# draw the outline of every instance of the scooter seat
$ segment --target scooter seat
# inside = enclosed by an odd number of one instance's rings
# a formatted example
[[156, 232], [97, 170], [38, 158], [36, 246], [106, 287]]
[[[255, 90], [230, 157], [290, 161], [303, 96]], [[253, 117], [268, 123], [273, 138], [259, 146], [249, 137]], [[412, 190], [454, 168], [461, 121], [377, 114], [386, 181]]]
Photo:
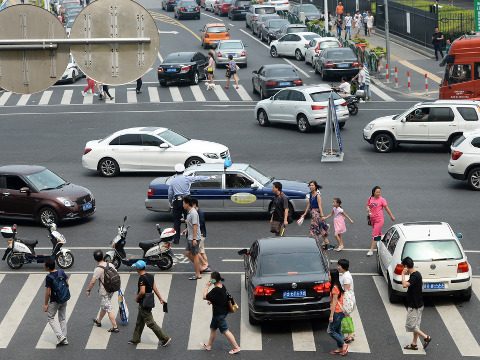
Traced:
[[20, 240], [26, 245], [31, 247], [35, 247], [38, 243], [38, 240], [18, 239]]
[[160, 242], [160, 240], [156, 239], [154, 240], [149, 240], [140, 242], [139, 245], [140, 248], [145, 251], [152, 247], [155, 244]]

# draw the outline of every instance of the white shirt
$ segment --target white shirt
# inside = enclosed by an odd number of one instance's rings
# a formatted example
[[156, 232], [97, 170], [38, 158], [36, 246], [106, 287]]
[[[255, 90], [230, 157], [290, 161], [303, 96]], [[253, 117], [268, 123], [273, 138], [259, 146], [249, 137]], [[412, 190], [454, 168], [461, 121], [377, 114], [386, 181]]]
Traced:
[[339, 88], [340, 90], [345, 93], [350, 93], [350, 84], [347, 82], [345, 82], [341, 84], [340, 83]]
[[350, 289], [353, 293], [354, 291], [353, 277], [349, 271], [345, 271], [340, 277], [340, 282], [343, 288], [347, 285], [350, 284]]
[[359, 84], [361, 85], [365, 83], [365, 72], [362, 68], [362, 70], [360, 70], [358, 80]]
[[346, 16], [344, 20], [345, 20], [345, 26], [352, 26], [352, 17], [350, 16]]

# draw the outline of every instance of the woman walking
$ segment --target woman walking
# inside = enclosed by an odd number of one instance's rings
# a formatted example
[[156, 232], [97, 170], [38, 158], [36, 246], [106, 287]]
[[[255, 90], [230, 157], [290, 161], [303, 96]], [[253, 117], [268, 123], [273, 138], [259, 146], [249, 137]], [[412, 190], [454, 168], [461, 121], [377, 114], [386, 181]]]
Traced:
[[337, 343], [337, 349], [330, 352], [330, 354], [340, 354], [343, 356], [347, 354], [349, 345], [344, 342], [341, 326], [342, 320], [345, 316], [342, 310], [343, 304], [343, 295], [344, 291], [339, 280], [339, 273], [338, 269], [331, 269], [329, 275], [329, 279], [331, 286], [331, 290], [330, 295], [331, 299], [330, 306], [330, 314], [327, 332]]
[[240, 88], [239, 87], [238, 83], [239, 79], [237, 75], [236, 74], [237, 70], [237, 66], [234, 60], [232, 55], [230, 55], [228, 56], [229, 62], [227, 66], [228, 70], [227, 71], [227, 84], [225, 87], [227, 90], [229, 87], [230, 81], [232, 74], [234, 78], [236, 83], [236, 89]]
[[[202, 347], [207, 350], [211, 350], [217, 333], [217, 329], [219, 329], [221, 333], [225, 335], [232, 345], [233, 349], [229, 351], [229, 354], [235, 354], [241, 351], [241, 349], [237, 343], [233, 334], [228, 330], [228, 326], [226, 321], [226, 317], [229, 311], [227, 303], [228, 299], [226, 287], [221, 283], [225, 281], [218, 272], [215, 271], [211, 273], [211, 278], [204, 289], [203, 299], [208, 301], [208, 304], [212, 305], [213, 314], [210, 326], [210, 337], [208, 343], [201, 343]], [[208, 292], [210, 285], [214, 285], [214, 288], [209, 292]]]
[[343, 27], [343, 21], [340, 15], [337, 15], [337, 17], [335, 21], [335, 24], [337, 32], [337, 37], [340, 38], [341, 38], [341, 35]]
[[339, 245], [336, 251], [341, 251], [344, 247], [342, 238], [342, 234], [346, 232], [346, 228], [344, 218], [347, 218], [353, 225], [353, 220], [346, 214], [341, 206], [342, 201], [338, 198], [334, 198], [333, 203], [334, 207], [332, 213], [325, 217], [325, 220], [334, 215], [334, 221], [335, 237], [337, 240]]
[[88, 90], [91, 90], [93, 95], [95, 95], [96, 97], [95, 90], [95, 82], [92, 78], [88, 77], [87, 78], [87, 85], [83, 91], [81, 92], [84, 97], [86, 93], [87, 95]]
[[374, 20], [374, 19], [373, 15], [369, 12], [366, 13], [368, 14], [366, 19], [367, 21], [368, 36], [371, 36], [371, 31], [373, 26]]
[[210, 83], [207, 82], [207, 90], [213, 89], [215, 86], [214, 80], [213, 80], [215, 69], [215, 62], [213, 56], [214, 55], [210, 52], [207, 54], [209, 62], [206, 71], [207, 77], [210, 81]]
[[329, 225], [324, 222], [324, 217], [321, 200], [321, 195], [319, 190], [323, 188], [322, 186], [318, 185], [316, 181], [312, 181], [309, 183], [310, 195], [309, 202], [305, 211], [302, 216], [305, 217], [310, 210], [311, 219], [311, 223], [309, 231], [310, 236], [312, 236], [318, 240], [323, 236], [323, 241], [322, 246], [326, 246], [329, 242], [327, 238], [329, 234]]
[[375, 186], [372, 190], [372, 194], [369, 198], [367, 202], [367, 211], [370, 218], [371, 225], [373, 229], [372, 234], [372, 240], [371, 247], [366, 256], [372, 256], [374, 247], [376, 246], [376, 242], [373, 240], [378, 236], [382, 236], [382, 227], [384, 223], [383, 209], [385, 209], [388, 214], [393, 222], [396, 220], [389, 208], [385, 199], [381, 195], [381, 189], [379, 186]]

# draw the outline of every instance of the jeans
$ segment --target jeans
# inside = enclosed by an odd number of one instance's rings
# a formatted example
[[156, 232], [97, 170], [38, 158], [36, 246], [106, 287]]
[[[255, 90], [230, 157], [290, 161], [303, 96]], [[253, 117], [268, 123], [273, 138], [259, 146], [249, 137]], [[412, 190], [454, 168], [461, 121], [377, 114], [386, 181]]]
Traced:
[[443, 53], [442, 49], [441, 44], [434, 44], [434, 47], [436, 60], [438, 60], [438, 52], [440, 53], [442, 60], [444, 56]]
[[341, 34], [342, 30], [340, 26], [339, 28], [337, 25], [337, 37], [340, 38], [341, 36]]
[[[66, 312], [67, 302], [61, 304], [56, 302], [51, 302], [48, 304], [47, 315], [47, 321], [50, 325], [56, 336], [59, 340], [63, 335], [66, 339], [67, 335], [66, 316]], [[55, 315], [58, 313], [59, 325], [55, 320]]]
[[343, 336], [341, 328], [341, 322], [342, 320], [345, 316], [343, 312], [336, 313], [336, 311], [333, 316], [333, 322], [328, 325], [327, 333], [337, 342], [337, 348], [342, 348], [344, 344]]
[[365, 92], [366, 98], [370, 98], [369, 99], [371, 98], [370, 85], [365, 84]]
[[160, 326], [154, 321], [151, 309], [144, 309], [139, 305], [138, 309], [138, 313], [136, 323], [132, 340], [135, 342], [140, 342], [142, 333], [145, 325], [151, 329], [156, 335], [160, 342], [164, 342], [168, 340], [168, 336], [164, 332]]
[[363, 25], [364, 27], [364, 31], [366, 37], [368, 33], [367, 25], [366, 21]]
[[351, 26], [345, 26], [345, 39], [347, 39], [347, 33], [349, 36], [349, 40], [351, 40]]

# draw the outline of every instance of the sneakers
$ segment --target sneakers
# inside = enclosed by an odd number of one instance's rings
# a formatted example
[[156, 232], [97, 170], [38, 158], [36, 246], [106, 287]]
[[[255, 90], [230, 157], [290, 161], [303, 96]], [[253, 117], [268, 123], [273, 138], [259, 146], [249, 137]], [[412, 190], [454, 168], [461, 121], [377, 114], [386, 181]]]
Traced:
[[373, 256], [373, 251], [368, 251], [367, 254], [367, 256]]
[[61, 342], [61, 344], [66, 345], [68, 345], [69, 344], [66, 338]]
[[[57, 338], [57, 344], [56, 344], [57, 346], [62, 345], [64, 345], [64, 341], [66, 341], [66, 337], [64, 336], [60, 336], [62, 337]], [[68, 342], [67, 343], [68, 345]]]
[[140, 342], [137, 342], [133, 340], [129, 340], [128, 343], [128, 344], [133, 345], [135, 345], [139, 343]]
[[82, 96], [85, 97], [85, 92], [83, 91], [81, 91]]
[[170, 337], [164, 342], [159, 344], [163, 347], [166, 347], [170, 342], [172, 339]]
[[98, 96], [100, 94], [94, 93], [93, 92], [93, 96]]
[[110, 97], [110, 100], [113, 100], [114, 98], [115, 97]]

